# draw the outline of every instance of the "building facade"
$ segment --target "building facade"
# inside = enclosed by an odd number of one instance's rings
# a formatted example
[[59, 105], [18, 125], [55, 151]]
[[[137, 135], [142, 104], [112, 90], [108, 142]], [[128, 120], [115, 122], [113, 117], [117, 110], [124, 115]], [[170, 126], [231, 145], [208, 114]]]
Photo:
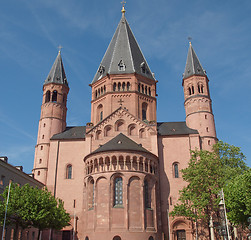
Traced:
[[[25, 184], [29, 184], [31, 186], [40, 188], [44, 187], [44, 184], [35, 179], [34, 179], [33, 175], [29, 175], [23, 172], [23, 167], [21, 166], [14, 166], [8, 163], [8, 159], [5, 155], [4, 157], [0, 157], [0, 194], [2, 194], [5, 189], [9, 184], [11, 182], [18, 184], [21, 186]], [[32, 228], [26, 229], [24, 230], [20, 228], [18, 231], [18, 238], [24, 240], [29, 240], [27, 239], [35, 240], [37, 237], [38, 232], [37, 229]], [[16, 226], [7, 226], [4, 233], [3, 239], [10, 240], [12, 240], [14, 235], [15, 227]], [[0, 229], [0, 236], [2, 240], [3, 229], [3, 226], [1, 226]]]
[[180, 170], [187, 167], [190, 157], [190, 150], [196, 149], [204, 149], [209, 150], [216, 141], [216, 132], [207, 76], [200, 63], [190, 42], [188, 53], [182, 84], [184, 91], [186, 120], [182, 122], [157, 122], [156, 115], [156, 92], [157, 82], [137, 42], [125, 17], [125, 11], [123, 7], [121, 19], [106, 52], [90, 85], [92, 90], [91, 109], [91, 122], [83, 126], [70, 127], [66, 125], [67, 97], [69, 89], [60, 51], [43, 86], [43, 96], [33, 171], [35, 178], [44, 183], [55, 196], [64, 200], [65, 207], [72, 217], [71, 225], [63, 230], [62, 240], [75, 238], [89, 240], [122, 240], [126, 239], [135, 240], [141, 239], [156, 240], [164, 239], [181, 240], [190, 240], [194, 238], [194, 227], [191, 222], [184, 218], [170, 218], [169, 213], [178, 199], [179, 191], [186, 184], [182, 179]]

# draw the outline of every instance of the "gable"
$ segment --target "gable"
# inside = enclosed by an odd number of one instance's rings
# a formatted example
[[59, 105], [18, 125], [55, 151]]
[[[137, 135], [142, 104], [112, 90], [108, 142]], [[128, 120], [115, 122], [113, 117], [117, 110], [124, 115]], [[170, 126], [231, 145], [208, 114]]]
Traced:
[[91, 148], [91, 152], [96, 150], [101, 145], [103, 145], [115, 137], [120, 133], [122, 133], [137, 143], [142, 145], [142, 146], [149, 151], [153, 151], [152, 142], [148, 140], [153, 136], [157, 136], [156, 124], [150, 124], [143, 121], [137, 118], [131, 114], [124, 108], [120, 107], [106, 118], [93, 127], [93, 128], [86, 132], [86, 136], [90, 136], [92, 140]]

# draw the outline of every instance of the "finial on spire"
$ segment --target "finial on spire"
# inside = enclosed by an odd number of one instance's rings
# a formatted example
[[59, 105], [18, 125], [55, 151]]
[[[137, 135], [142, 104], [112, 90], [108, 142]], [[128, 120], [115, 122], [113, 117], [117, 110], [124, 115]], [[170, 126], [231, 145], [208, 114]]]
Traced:
[[123, 15], [124, 15], [126, 11], [125, 8], [126, 1], [123, 0], [121, 3], [122, 5], [122, 10], [121, 11]]
[[64, 48], [60, 45], [58, 46], [59, 52], [60, 53], [61, 53], [61, 49]]
[[191, 45], [192, 36], [191, 38], [190, 36], [188, 37], [189, 43]]

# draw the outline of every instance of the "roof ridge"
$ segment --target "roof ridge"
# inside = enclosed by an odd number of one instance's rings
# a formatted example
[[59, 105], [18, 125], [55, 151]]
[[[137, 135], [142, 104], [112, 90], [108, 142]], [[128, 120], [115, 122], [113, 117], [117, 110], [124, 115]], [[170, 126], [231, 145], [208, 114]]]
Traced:
[[132, 55], [132, 52], [131, 45], [130, 45], [128, 33], [127, 26], [130, 28], [130, 27], [126, 19], [125, 20], [125, 29], [127, 34], [126, 35], [128, 44], [130, 51], [129, 51], [131, 58], [132, 65], [134, 73], [135, 72], [136, 72], [134, 63]]

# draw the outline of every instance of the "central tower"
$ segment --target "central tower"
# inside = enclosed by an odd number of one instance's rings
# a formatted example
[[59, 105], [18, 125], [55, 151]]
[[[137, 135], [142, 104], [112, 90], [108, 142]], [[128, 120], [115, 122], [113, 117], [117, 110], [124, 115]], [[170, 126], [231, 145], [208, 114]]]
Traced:
[[125, 11], [123, 7], [122, 12], [122, 16], [114, 35], [102, 60], [91, 84], [92, 89], [91, 114], [91, 122], [95, 125], [111, 114], [114, 111], [121, 106], [125, 107], [132, 114], [142, 120], [149, 121], [156, 121], [156, 81], [137, 42], [125, 17]]

